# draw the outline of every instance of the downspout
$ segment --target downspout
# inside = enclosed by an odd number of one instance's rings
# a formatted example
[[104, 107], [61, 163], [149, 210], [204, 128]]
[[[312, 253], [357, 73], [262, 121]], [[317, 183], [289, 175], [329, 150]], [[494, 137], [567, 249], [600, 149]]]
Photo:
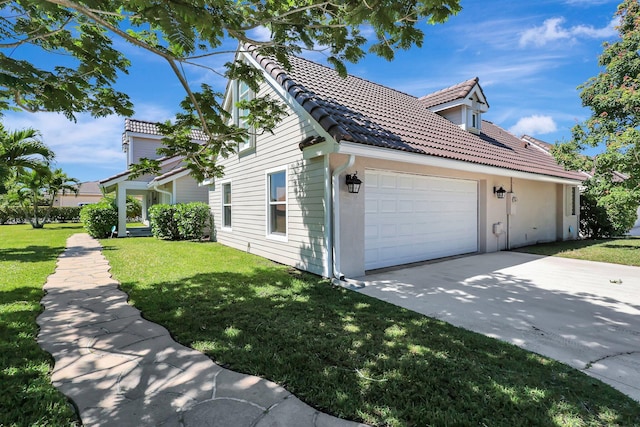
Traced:
[[325, 277], [330, 278], [332, 277], [333, 262], [333, 241], [332, 218], [332, 192], [329, 154], [324, 155], [324, 189], [325, 211], [324, 221], [326, 262], [324, 271]]
[[339, 212], [340, 208], [339, 185], [339, 175], [353, 165], [355, 161], [355, 155], [351, 154], [345, 163], [334, 170], [332, 174], [332, 209], [333, 223], [332, 232], [333, 238], [332, 245], [333, 267], [333, 279], [340, 281], [344, 280], [344, 274], [341, 273], [340, 268], [340, 217]]
[[158, 185], [156, 182], [153, 186], [153, 189], [158, 192], [164, 194], [168, 195], [169, 197], [170, 202], [168, 203], [172, 205], [174, 200], [173, 199], [173, 195], [171, 192], [164, 190], [159, 189]]

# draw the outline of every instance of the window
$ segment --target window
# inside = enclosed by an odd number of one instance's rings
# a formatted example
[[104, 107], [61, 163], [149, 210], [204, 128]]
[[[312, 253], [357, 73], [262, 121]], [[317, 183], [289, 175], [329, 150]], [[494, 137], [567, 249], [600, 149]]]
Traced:
[[474, 128], [478, 128], [477, 123], [477, 114], [473, 113], [472, 114], [472, 127]]
[[567, 204], [566, 209], [567, 215], [575, 216], [576, 214], [576, 203], [577, 191], [577, 187], [574, 186], [570, 188], [570, 189], [567, 193]]
[[223, 183], [222, 186], [222, 226], [225, 228], [231, 228], [231, 223], [232, 225], [231, 218], [232, 211], [231, 198], [231, 183]]
[[[236, 102], [243, 101], [250, 101], [254, 98], [254, 94], [250, 87], [245, 83], [241, 81], [236, 81]], [[251, 129], [246, 118], [249, 113], [248, 109], [235, 108], [236, 116], [236, 125], [241, 128], [246, 129], [251, 133]], [[254, 137], [249, 133], [243, 142], [239, 143], [238, 152], [244, 151], [252, 147], [254, 142]]]
[[267, 208], [268, 224], [268, 236], [275, 237], [286, 238], [287, 232], [287, 197], [286, 174], [286, 170], [281, 170], [267, 173], [267, 178], [268, 204]]

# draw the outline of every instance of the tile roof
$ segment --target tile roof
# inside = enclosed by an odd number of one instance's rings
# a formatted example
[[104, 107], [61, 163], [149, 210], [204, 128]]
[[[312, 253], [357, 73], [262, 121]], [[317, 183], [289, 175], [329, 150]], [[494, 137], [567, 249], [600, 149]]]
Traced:
[[[151, 122], [134, 119], [130, 118], [125, 118], [125, 127], [124, 132], [130, 132], [146, 134], [151, 135], [157, 135], [161, 136], [163, 135], [159, 130], [157, 122]], [[191, 130], [191, 135], [194, 140], [201, 141], [205, 141], [208, 139], [205, 133], [197, 129]], [[123, 135], [123, 141], [124, 139], [124, 133]]]
[[528, 135], [522, 135], [521, 138], [523, 141], [531, 143], [548, 152], [550, 152], [550, 151], [553, 146], [554, 145]]
[[428, 108], [465, 98], [473, 88], [473, 87], [479, 83], [479, 78], [475, 77], [466, 81], [421, 97], [418, 99]]
[[297, 57], [290, 57], [291, 68], [288, 72], [275, 60], [253, 52], [254, 59], [337, 141], [348, 141], [368, 145], [514, 170], [571, 179], [583, 179], [583, 175], [565, 170], [555, 162], [552, 156], [539, 150], [526, 147], [523, 141], [492, 123], [483, 121], [483, 129], [480, 135], [470, 133], [426, 108], [424, 102], [413, 96], [352, 76], [343, 79], [331, 68]]

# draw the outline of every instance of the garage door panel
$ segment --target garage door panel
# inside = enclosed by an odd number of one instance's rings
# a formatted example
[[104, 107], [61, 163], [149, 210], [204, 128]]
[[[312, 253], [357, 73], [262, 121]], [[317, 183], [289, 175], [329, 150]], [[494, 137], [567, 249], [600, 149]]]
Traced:
[[477, 183], [473, 181], [452, 179], [379, 171], [366, 171], [365, 222], [365, 269], [372, 269], [452, 255], [477, 251]]

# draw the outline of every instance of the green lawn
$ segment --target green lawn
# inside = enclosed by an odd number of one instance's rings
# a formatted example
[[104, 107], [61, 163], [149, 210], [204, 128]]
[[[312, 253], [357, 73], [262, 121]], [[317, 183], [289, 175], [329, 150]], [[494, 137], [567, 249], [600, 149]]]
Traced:
[[67, 237], [82, 230], [79, 224], [47, 224], [44, 229], [32, 229], [30, 225], [0, 225], [0, 426], [68, 426], [77, 424], [75, 412], [64, 396], [53, 387], [50, 381], [50, 373], [53, 363], [51, 356], [39, 348], [36, 339], [38, 328], [35, 320], [41, 311], [40, 300], [44, 294], [42, 289], [47, 277], [54, 271], [57, 256], [64, 248]]
[[327, 281], [215, 243], [169, 242], [148, 238], [101, 240], [114, 275], [130, 295], [132, 304], [141, 309], [145, 317], [166, 326], [177, 340], [206, 353], [217, 363], [238, 371], [261, 376], [277, 382], [314, 407], [338, 416], [379, 426], [640, 426], [640, 405], [607, 385], [563, 364], [493, 339], [485, 337], [348, 290], [332, 287]]
[[524, 247], [515, 250], [517, 251], [543, 255], [555, 256], [628, 265], [635, 266], [640, 266], [640, 238], [636, 237], [622, 239], [582, 240], [559, 242]]

